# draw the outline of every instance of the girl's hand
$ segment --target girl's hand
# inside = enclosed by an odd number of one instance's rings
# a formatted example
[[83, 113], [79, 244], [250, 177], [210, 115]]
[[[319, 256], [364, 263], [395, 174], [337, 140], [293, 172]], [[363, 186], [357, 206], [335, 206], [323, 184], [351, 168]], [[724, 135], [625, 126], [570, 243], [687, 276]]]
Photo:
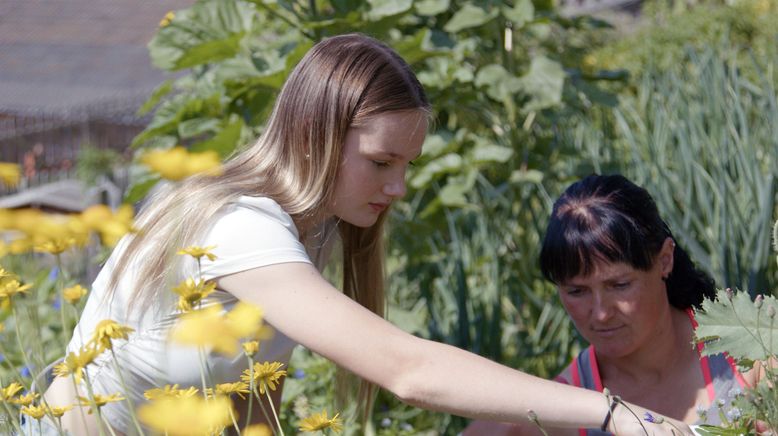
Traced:
[[608, 426], [608, 430], [614, 434], [619, 435], [631, 435], [650, 436], [658, 435], [678, 436], [682, 435], [691, 436], [695, 435], [691, 428], [685, 423], [678, 420], [662, 416], [646, 409], [620, 400], [620, 404], [614, 409], [613, 417]]

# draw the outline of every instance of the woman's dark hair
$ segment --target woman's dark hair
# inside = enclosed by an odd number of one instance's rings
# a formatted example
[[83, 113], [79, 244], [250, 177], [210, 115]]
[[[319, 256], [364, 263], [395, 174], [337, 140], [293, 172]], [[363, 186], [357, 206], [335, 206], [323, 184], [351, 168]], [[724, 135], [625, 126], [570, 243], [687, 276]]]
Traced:
[[[540, 265], [543, 276], [558, 285], [580, 274], [587, 275], [593, 273], [597, 261], [626, 263], [637, 269], [646, 271], [651, 268], [666, 238], [674, 238], [669, 228], [659, 215], [656, 204], [648, 192], [620, 175], [591, 175], [569, 186], [554, 204], [540, 254]], [[711, 298], [715, 297], [715, 286], [711, 277], [696, 268], [687, 253], [677, 244], [674, 249], [674, 262], [672, 271], [666, 280], [668, 298], [671, 305], [680, 309], [699, 306], [705, 297]]]

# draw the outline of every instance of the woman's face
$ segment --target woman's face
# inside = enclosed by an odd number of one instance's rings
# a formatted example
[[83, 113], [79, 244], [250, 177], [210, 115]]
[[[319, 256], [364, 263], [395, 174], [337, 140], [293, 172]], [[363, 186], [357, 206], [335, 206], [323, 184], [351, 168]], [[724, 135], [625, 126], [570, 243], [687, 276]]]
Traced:
[[368, 120], [365, 125], [349, 129], [347, 133], [333, 200], [327, 213], [359, 227], [368, 227], [374, 224], [379, 216], [394, 200], [402, 197], [406, 193], [405, 176], [407, 168], [411, 161], [420, 155], [427, 128], [427, 115], [420, 111], [399, 111], [381, 114]]
[[565, 308], [578, 330], [595, 348], [600, 355], [616, 358], [627, 356], [647, 346], [651, 346], [651, 342], [662, 329], [671, 328], [670, 309], [663, 277], [667, 276], [672, 269], [674, 244], [669, 237], [665, 242], [652, 267], [647, 271], [642, 271], [624, 263], [610, 263], [600, 262], [595, 265], [595, 270], [588, 276], [577, 276], [558, 286], [560, 298]]

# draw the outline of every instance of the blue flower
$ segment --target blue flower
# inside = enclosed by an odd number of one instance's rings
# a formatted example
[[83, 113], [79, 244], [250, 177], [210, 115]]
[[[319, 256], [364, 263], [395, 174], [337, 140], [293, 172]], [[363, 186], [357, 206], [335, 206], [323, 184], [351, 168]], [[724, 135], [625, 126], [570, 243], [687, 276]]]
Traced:
[[52, 306], [55, 310], [59, 310], [61, 306], [61, 299], [59, 296], [53, 301]]
[[729, 397], [738, 398], [738, 397], [743, 395], [742, 390], [739, 388], [736, 387], [729, 390], [728, 395]]
[[54, 282], [57, 278], [59, 274], [59, 268], [56, 266], [54, 266], [50, 271], [49, 275], [48, 276], [48, 280]]
[[29, 367], [25, 366], [20, 370], [21, 377], [31, 377], [31, 371]]
[[390, 426], [392, 422], [392, 421], [390, 418], [386, 417], [387, 418], [383, 418], [380, 424], [381, 426], [385, 428]]
[[413, 430], [413, 426], [411, 424], [407, 423], [403, 423], [400, 425], [400, 429], [403, 431], [407, 431], [409, 432]]
[[295, 370], [293, 376], [296, 379], [301, 379], [305, 378], [306, 374], [304, 370], [299, 368]]
[[733, 408], [727, 412], [726, 415], [727, 419], [731, 421], [735, 421], [741, 418], [742, 415], [740, 410], [737, 408]]
[[664, 418], [661, 416], [655, 416], [653, 415], [649, 412], [645, 412], [644, 416], [644, 420], [648, 422], [653, 423], [660, 424], [664, 422]]

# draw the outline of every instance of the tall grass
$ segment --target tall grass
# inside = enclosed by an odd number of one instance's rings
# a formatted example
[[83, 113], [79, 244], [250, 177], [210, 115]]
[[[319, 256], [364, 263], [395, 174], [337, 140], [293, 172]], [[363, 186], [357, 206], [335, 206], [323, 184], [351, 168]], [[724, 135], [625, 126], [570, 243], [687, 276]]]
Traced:
[[703, 269], [712, 274], [718, 285], [748, 290], [752, 295], [771, 291], [778, 282], [774, 264], [770, 262], [770, 227], [777, 215], [776, 200], [778, 193], [778, 108], [773, 74], [776, 58], [767, 63], [767, 69], [760, 68], [752, 58], [750, 67], [759, 71], [758, 80], [748, 80], [742, 75], [732, 50], [709, 48], [703, 51], [687, 51], [687, 61], [668, 71], [649, 71], [644, 73], [633, 96], [623, 98], [612, 117], [603, 117], [598, 124], [582, 124], [572, 137], [595, 170], [621, 172], [649, 190], [678, 240]]

